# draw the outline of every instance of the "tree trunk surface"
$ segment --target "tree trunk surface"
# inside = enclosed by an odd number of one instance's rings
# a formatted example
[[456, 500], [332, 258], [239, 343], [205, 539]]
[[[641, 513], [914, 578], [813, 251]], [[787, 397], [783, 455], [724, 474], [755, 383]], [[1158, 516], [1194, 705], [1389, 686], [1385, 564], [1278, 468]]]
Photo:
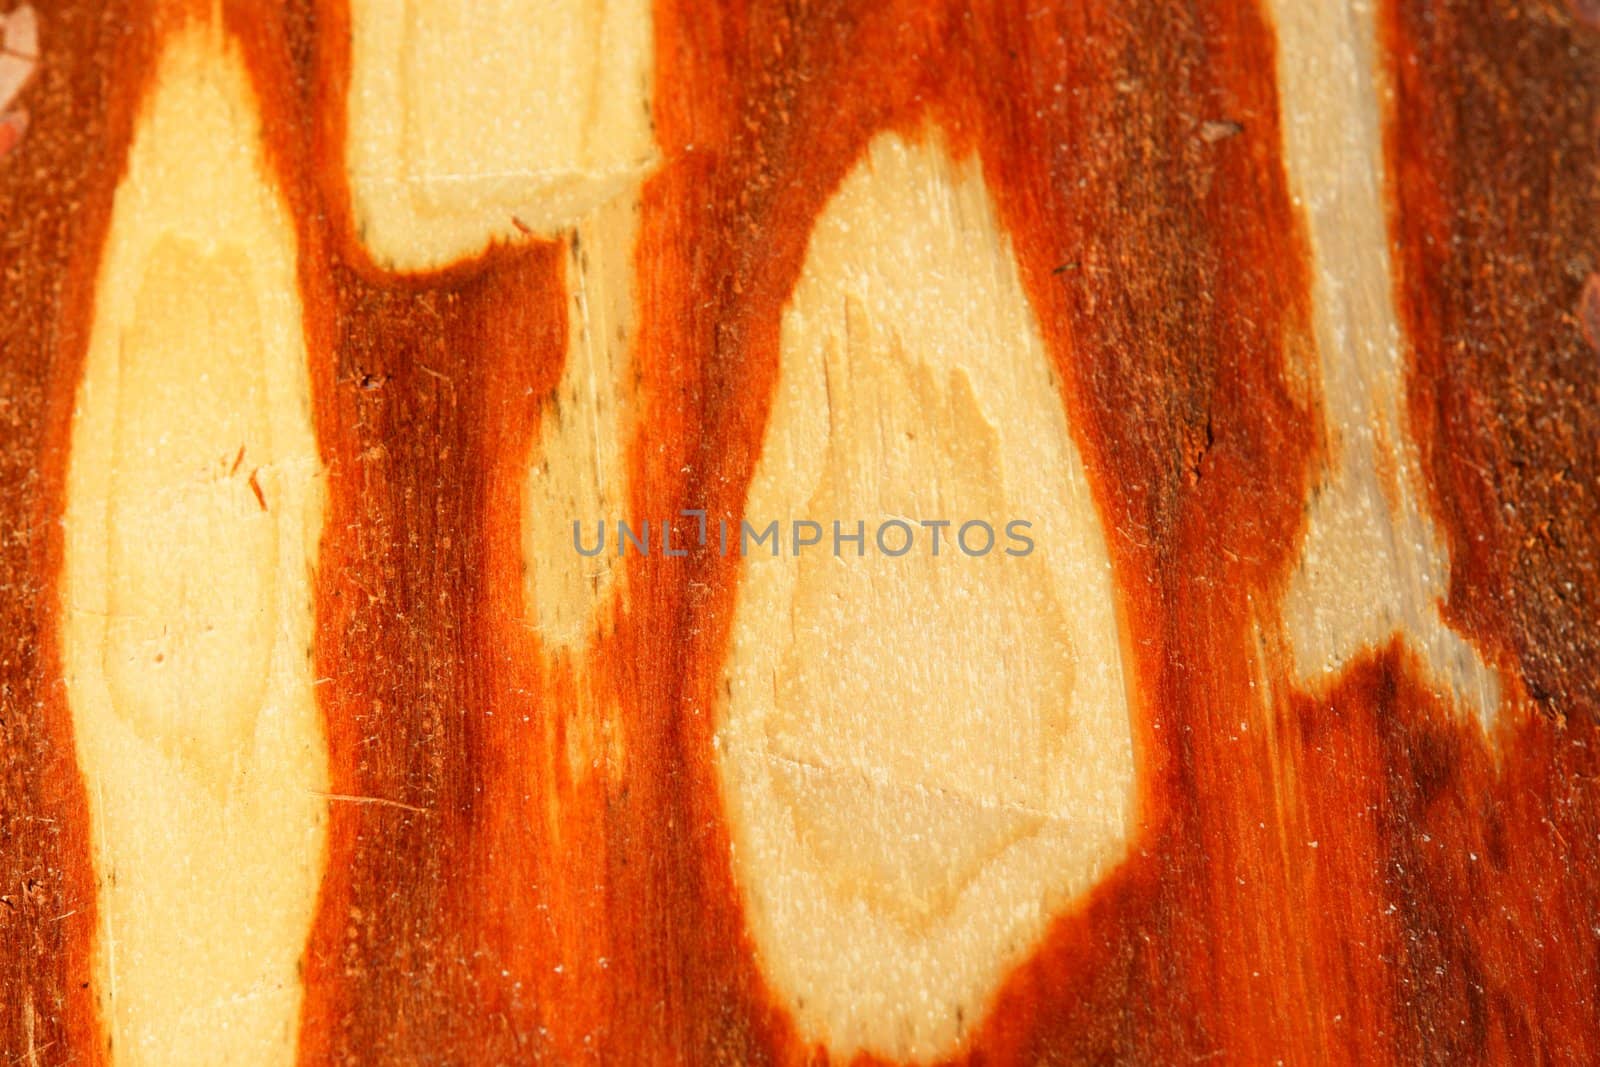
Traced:
[[10, 1064], [1596, 1063], [1600, 1055], [1600, 11], [1592, 0], [1016, 0], [213, 0], [0, 0], [0, 1055]]

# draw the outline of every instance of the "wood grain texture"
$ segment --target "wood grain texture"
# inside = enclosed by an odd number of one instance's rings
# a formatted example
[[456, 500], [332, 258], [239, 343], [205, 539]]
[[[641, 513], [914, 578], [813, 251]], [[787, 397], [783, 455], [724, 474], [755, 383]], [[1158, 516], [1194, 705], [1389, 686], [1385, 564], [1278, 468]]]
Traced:
[[311, 669], [311, 573], [322, 531], [323, 481], [314, 439], [292, 222], [263, 164], [258, 109], [236, 46], [221, 27], [193, 24], [166, 37], [139, 113], [95, 281], [95, 310], [75, 401], [68, 454], [60, 608], [61, 663], [80, 766], [87, 782], [99, 905], [94, 986], [116, 1060], [123, 1063], [254, 1062], [284, 1059], [293, 1049], [301, 1002], [298, 967], [322, 875], [327, 791], [323, 732]]
[[1600, 658], [1596, 621], [1600, 551], [1591, 528], [1596, 511], [1596, 348], [1584, 338], [1582, 294], [1597, 265], [1600, 239], [1587, 224], [1600, 197], [1593, 173], [1599, 151], [1592, 135], [1600, 104], [1593, 78], [1600, 60], [1600, 39], [1592, 25], [1553, 3], [1388, 7], [1386, 43], [1395, 86], [1389, 149], [1395, 237], [1402, 271], [1400, 304], [1413, 345], [1411, 414], [1429, 469], [1431, 492], [1446, 521], [1460, 576], [1451, 582], [1448, 611], [1464, 627], [1516, 659], [1534, 698], [1549, 715], [1593, 719], [1600, 693], [1592, 667]]
[[558, 236], [599, 206], [630, 191], [653, 165], [648, 98], [652, 77], [652, 29], [648, 0], [596, 0], [466, 3], [449, 0], [351, 0], [348, 6], [349, 58], [343, 151], [361, 245], [384, 270], [426, 271], [478, 256], [491, 244], [533, 235]]
[[[930, 1059], [957, 1046], [1006, 972], [1024, 957], [1054, 916], [1122, 859], [1136, 818], [1131, 714], [1106, 536], [1016, 264], [974, 159], [953, 160], [939, 128], [877, 135], [816, 220], [780, 329], [774, 394], [738, 537], [751, 542], [740, 563], [713, 737], [735, 874], [763, 972], [806, 1036], [844, 1054], [862, 1049], [894, 1058]], [[772, 547], [761, 548], [746, 531], [776, 523]]]
[[[657, 0], [651, 12], [650, 167], [590, 214], [553, 209], [549, 228], [474, 218], [470, 258], [373, 256], [347, 164], [353, 18], [342, 0], [202, 3], [38, 3], [40, 67], [19, 98], [28, 126], [0, 162], [0, 1052], [21, 1063], [116, 1062], [98, 976], [92, 766], [78, 763], [61, 638], [67, 471], [114, 197], [163, 47], [199, 26], [239, 51], [261, 118], [260, 180], [281, 195], [292, 229], [316, 454], [327, 475], [323, 537], [311, 575], [313, 677], [327, 757], [327, 828], [313, 924], [297, 966], [300, 1018], [277, 1063], [879, 1063], [903, 1057], [969, 1063], [1588, 1062], [1600, 1055], [1600, 877], [1599, 360], [1593, 299], [1600, 38], [1578, 3], [1380, 0], [1355, 31], [1312, 19], [1294, 2], [819, 0]], [[884, 143], [935, 156], [985, 190], [1104, 537], [1128, 695], [1134, 817], [1117, 857], [1063, 897], [938, 1041], [857, 1041], [797, 1006], [748, 910], [752, 889], [717, 759], [744, 569], [716, 552], [614, 559], [599, 577], [548, 555], [563, 507], [655, 522], [690, 508], [738, 524], [758, 483], [783, 390], [785, 324], [827, 205]], [[1352, 469], [1341, 445], [1363, 419], [1379, 441], [1357, 476], [1413, 494], [1384, 497], [1373, 514], [1426, 516], [1434, 532], [1413, 603], [1343, 643], [1326, 671], [1306, 672], [1291, 620], [1302, 565], [1319, 496]], [[1491, 715], [1447, 684], [1415, 621], [1428, 613], [1501, 682]], [[1336, 38], [1371, 49], [1327, 89], [1282, 68]], [[1383, 366], [1390, 376], [1375, 399], [1338, 384], [1350, 366]], [[1321, 216], [1310, 196], [1322, 171], [1358, 185]], [[1321, 113], [1356, 148], [1325, 155], [1303, 126]], [[512, 68], [539, 49], [509, 28], [495, 61]], [[1339, 317], [1329, 287], [1344, 284], [1378, 310]]]

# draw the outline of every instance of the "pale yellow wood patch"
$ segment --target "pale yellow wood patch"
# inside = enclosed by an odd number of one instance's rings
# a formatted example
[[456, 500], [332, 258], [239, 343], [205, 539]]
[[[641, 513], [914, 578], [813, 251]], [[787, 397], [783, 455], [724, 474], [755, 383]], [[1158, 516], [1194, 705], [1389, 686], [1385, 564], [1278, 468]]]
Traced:
[[324, 856], [326, 753], [311, 671], [312, 577], [325, 493], [314, 439], [292, 222], [262, 156], [257, 102], [235, 46], [218, 28], [195, 26], [168, 42], [138, 120], [125, 175], [118, 188], [95, 293], [91, 333], [72, 423], [64, 528], [62, 650], [78, 755], [88, 789], [101, 922], [95, 945], [94, 984], [117, 1064], [292, 1063], [301, 994], [297, 966], [310, 925]]
[[381, 266], [401, 272], [434, 269], [481, 253], [493, 242], [554, 235], [569, 229], [598, 205], [634, 187], [655, 158], [648, 105], [653, 74], [652, 29], [648, 0], [351, 0], [351, 54], [346, 155], [355, 221], [366, 249]]
[[[564, 738], [564, 755], [572, 781], [583, 782], [597, 776], [620, 784], [625, 773], [625, 739], [614, 688], [586, 654], [603, 637], [624, 594], [625, 564], [612, 550], [588, 557], [574, 549], [573, 522], [581, 523], [591, 544], [595, 525], [625, 514], [629, 503], [626, 452], [634, 425], [634, 252], [641, 207], [636, 191], [596, 208], [566, 239], [568, 338], [562, 374], [554, 394], [544, 404], [523, 497], [524, 624], [536, 633], [545, 656], [568, 664], [575, 673], [574, 701], [542, 719], [549, 736]], [[547, 795], [547, 832], [560, 843], [567, 823], [557, 791]]]
[[1315, 330], [1322, 374], [1323, 412], [1332, 455], [1331, 468], [1314, 491], [1301, 559], [1284, 603], [1284, 621], [1298, 672], [1308, 684], [1331, 678], [1359, 653], [1379, 647], [1398, 632], [1426, 665], [1435, 683], [1467, 714], [1492, 727], [1500, 701], [1500, 679], [1473, 647], [1444, 623], [1439, 610], [1450, 578], [1448, 551], [1428, 512], [1419, 457], [1405, 418], [1404, 361], [1384, 207], [1381, 105], [1386, 88], [1376, 66], [1377, 42], [1373, 0], [1333, 4], [1278, 0], [1273, 6], [1277, 24], [1285, 159], [1293, 194], [1308, 223], [1314, 260]]
[[526, 485], [524, 535], [526, 611], [548, 651], [580, 649], [602, 616], [624, 571], [614, 550], [587, 558], [574, 549], [572, 523], [581, 522], [586, 544], [593, 544], [595, 524], [626, 514], [628, 502], [625, 454], [634, 423], [632, 346], [635, 294], [633, 256], [641, 205], [636, 194], [615, 199], [591, 214], [566, 240], [569, 334], [563, 371], [555, 393], [541, 412], [540, 434]]
[[[1024, 958], [1051, 920], [1123, 856], [1135, 812], [1131, 706], [1105, 537], [1040, 331], [976, 162], [952, 160], [938, 132], [915, 144], [889, 133], [877, 138], [817, 221], [797, 287], [783, 317], [776, 395], [745, 510], [751, 524], [812, 518], [829, 529], [823, 547], [772, 559], [764, 549], [744, 559], [717, 731], [718, 765], [732, 830], [733, 861], [763, 968], [807, 1036], [843, 1055], [864, 1049], [892, 1057], [930, 1058], [957, 1048], [1010, 968]], [[924, 547], [902, 556], [832, 554], [832, 520], [866, 520], [869, 543], [879, 522], [891, 518], [953, 521], [935, 558], [927, 528], [916, 529]], [[986, 519], [1003, 539], [1008, 520], [1032, 522], [1033, 554], [966, 556], [956, 546], [957, 524]]]

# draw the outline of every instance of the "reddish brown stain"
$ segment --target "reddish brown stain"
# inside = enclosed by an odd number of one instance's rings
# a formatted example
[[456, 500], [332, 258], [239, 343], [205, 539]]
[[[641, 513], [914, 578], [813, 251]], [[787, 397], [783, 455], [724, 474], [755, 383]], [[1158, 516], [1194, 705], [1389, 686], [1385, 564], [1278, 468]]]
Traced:
[[[1594, 262], [1594, 38], [1547, 2], [1388, 6], [1385, 60], [1398, 91], [1388, 140], [1403, 315], [1413, 345], [1411, 421], [1452, 556], [1451, 620], [1498, 657], [1546, 716], [1510, 701], [1492, 746], [1428, 690], [1403, 644], [1371, 651], [1317, 698], [1293, 690], [1275, 618], [1319, 456], [1314, 399], [1300, 394], [1311, 352], [1306, 253], [1281, 169], [1272, 32], [1253, 5], [1203, 0], [1178, 8], [1097, 1], [659, 2], [654, 113], [664, 164], [646, 188], [637, 254], [639, 434], [629, 448], [634, 519], [698, 507], [737, 520], [761, 442], [776, 369], [779, 320], [817, 215], [874, 133], [942, 125], [959, 152], [977, 154], [1013, 243], [1108, 530], [1137, 699], [1141, 824], [1126, 861], [1068, 914], [972, 1024], [962, 1062], [1498, 1062], [1596, 1059], [1597, 844], [1595, 740], [1596, 378], [1578, 300]], [[560, 247], [541, 243], [419, 278], [386, 278], [359, 251], [341, 165], [349, 16], [332, 0], [227, 7], [261, 97], [270, 157], [296, 217], [318, 437], [331, 493], [317, 582], [316, 690], [328, 727], [333, 793], [396, 803], [331, 803], [327, 869], [306, 957], [302, 1062], [819, 1062], [768, 989], [744, 931], [710, 736], [738, 574], [716, 555], [630, 561], [626, 596], [579, 660], [551, 655], [523, 618], [521, 488], [564, 357], [567, 305]], [[61, 471], [99, 241], [153, 40], [134, 12], [62, 4], [32, 134], [0, 170], [1, 299], [0, 462], [8, 583], [0, 583], [6, 752], [0, 787], [0, 874], [44, 887], [17, 920], [0, 908], [0, 1001], [36, 1004], [35, 1035], [92, 1058], [100, 1048], [86, 986], [93, 902], [83, 802], [53, 650]], [[600, 772], [577, 772], [566, 756], [582, 705], [615, 709]], [[23, 1049], [24, 1018], [0, 1019], [4, 1050]]]
[[97, 919], [85, 786], [77, 765], [57, 643], [58, 577], [63, 549], [60, 528], [73, 397], [88, 338], [94, 279], [140, 90], [147, 76], [150, 37], [135, 30], [144, 8], [135, 2], [46, 6], [39, 12], [42, 59], [23, 98], [29, 110], [29, 132], [0, 165], [0, 575], [0, 754], [0, 1017], [0, 1050], [17, 1061], [103, 1063], [107, 1046], [90, 986], [91, 952]]
[[1600, 137], [1600, 39], [1552, 4], [1507, 2], [1426, 4], [1391, 0], [1384, 8], [1387, 61], [1396, 88], [1387, 135], [1401, 308], [1412, 343], [1410, 418], [1424, 456], [1432, 500], [1449, 537], [1453, 564], [1448, 613], [1453, 623], [1512, 663], [1541, 710], [1560, 719], [1600, 716], [1600, 489], [1600, 367], [1583, 336], [1585, 284], [1600, 263]]
[[[319, 568], [317, 674], [334, 679], [324, 689], [334, 793], [389, 798], [424, 810], [335, 803], [321, 913], [308, 953], [305, 1055], [310, 1061], [413, 1062], [471, 1048], [491, 1057], [527, 1055], [541, 1022], [544, 949], [538, 904], [547, 879], [537, 833], [544, 788], [528, 752], [539, 735], [514, 709], [495, 706], [495, 680], [514, 662], [494, 638], [498, 589], [520, 590], [519, 558], [500, 568], [507, 547], [516, 554], [519, 483], [495, 469], [527, 455], [526, 437], [537, 428], [536, 397], [550, 390], [565, 334], [559, 259], [546, 247], [509, 267], [445, 289], [416, 294], [373, 287], [336, 263], [335, 385], [319, 399], [319, 433], [330, 464], [330, 531]], [[380, 388], [362, 389], [361, 379], [382, 376]]]
[[[1445, 617], [1501, 664], [1510, 688], [1493, 758], [1471, 734], [1393, 679], [1396, 663], [1385, 664], [1372, 700], [1349, 690], [1350, 708], [1372, 707], [1388, 788], [1369, 803], [1377, 817], [1361, 848], [1385, 859], [1382, 880], [1367, 880], [1389, 898], [1394, 920], [1394, 1002], [1403, 1008], [1398, 1053], [1410, 1062], [1593, 1062], [1600, 1053], [1595, 1001], [1600, 875], [1596, 874], [1595, 716], [1600, 709], [1599, 575], [1600, 375], [1587, 334], [1600, 235], [1596, 232], [1600, 41], [1554, 4], [1388, 2], [1381, 9], [1383, 60], [1394, 89], [1385, 131], [1399, 307], [1411, 347], [1407, 380], [1410, 428], [1423, 454], [1431, 506], [1449, 542], [1452, 572]], [[1348, 796], [1361, 796], [1355, 774], [1345, 774]]]

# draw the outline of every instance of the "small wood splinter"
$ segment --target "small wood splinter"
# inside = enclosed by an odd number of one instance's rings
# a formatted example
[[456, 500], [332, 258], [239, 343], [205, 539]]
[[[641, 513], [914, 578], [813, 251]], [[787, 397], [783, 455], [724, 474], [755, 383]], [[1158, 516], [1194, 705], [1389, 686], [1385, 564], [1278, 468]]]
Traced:
[[1600, 273], [1591, 273], [1586, 280], [1580, 294], [1578, 305], [1578, 319], [1582, 335], [1589, 346], [1595, 353], [1600, 353]]

